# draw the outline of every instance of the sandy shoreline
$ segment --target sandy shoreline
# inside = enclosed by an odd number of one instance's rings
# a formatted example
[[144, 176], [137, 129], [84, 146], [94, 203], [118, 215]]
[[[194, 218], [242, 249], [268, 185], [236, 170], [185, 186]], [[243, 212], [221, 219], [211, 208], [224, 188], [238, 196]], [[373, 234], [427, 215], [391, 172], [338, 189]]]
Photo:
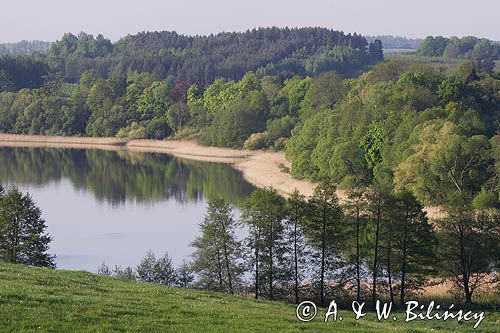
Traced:
[[247, 181], [259, 188], [274, 187], [281, 195], [288, 196], [295, 188], [306, 196], [311, 196], [315, 185], [309, 181], [293, 179], [290, 174], [281, 171], [280, 165], [290, 166], [283, 152], [250, 151], [224, 148], [199, 146], [195, 141], [151, 140], [132, 140], [116, 138], [101, 138], [21, 135], [0, 134], [0, 146], [7, 147], [39, 147], [95, 149], [116, 151], [125, 149], [133, 151], [156, 153], [166, 153], [181, 158], [200, 161], [227, 163], [240, 170]]

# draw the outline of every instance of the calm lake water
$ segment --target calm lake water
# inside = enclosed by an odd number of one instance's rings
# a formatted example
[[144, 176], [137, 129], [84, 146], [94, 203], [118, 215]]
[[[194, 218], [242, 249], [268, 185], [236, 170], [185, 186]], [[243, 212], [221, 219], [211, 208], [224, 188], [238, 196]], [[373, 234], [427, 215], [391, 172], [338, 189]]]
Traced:
[[25, 192], [29, 192], [42, 211], [48, 227], [48, 232], [54, 237], [49, 253], [57, 254], [57, 268], [94, 271], [104, 262], [109, 266], [119, 265], [135, 267], [149, 248], [158, 256], [168, 252], [176, 265], [193, 253], [188, 244], [198, 235], [198, 226], [206, 212], [207, 200], [219, 196], [236, 205], [246, 198], [254, 188], [243, 179], [240, 172], [225, 164], [189, 161], [162, 154], [131, 152], [126, 150], [110, 151], [75, 149], [29, 148], [12, 148], [0, 147], [0, 182], [8, 187], [15, 185]]

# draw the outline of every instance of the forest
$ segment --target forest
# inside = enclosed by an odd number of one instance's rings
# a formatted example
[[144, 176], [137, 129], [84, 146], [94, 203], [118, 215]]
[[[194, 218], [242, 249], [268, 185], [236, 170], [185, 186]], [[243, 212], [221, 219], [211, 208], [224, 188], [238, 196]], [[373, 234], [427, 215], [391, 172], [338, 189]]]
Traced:
[[439, 57], [455, 59], [469, 59], [474, 61], [480, 70], [492, 73], [494, 69], [496, 60], [500, 60], [500, 43], [483, 38], [478, 38], [473, 36], [469, 36], [460, 38], [456, 37], [447, 38], [442, 36], [428, 36], [423, 42], [418, 50], [418, 54], [422, 56], [433, 57]]
[[39, 53], [44, 54], [48, 52], [52, 43], [51, 42], [37, 41], [29, 41], [23, 40], [23, 41], [12, 43], [0, 43], [0, 54], [8, 56], [21, 56], [28, 55], [34, 53]]
[[[197, 251], [192, 265], [200, 288], [232, 293], [242, 290], [244, 274], [251, 274], [254, 297], [297, 300], [306, 295], [315, 295], [321, 303], [343, 292], [353, 293], [359, 299], [381, 295], [402, 301], [442, 277], [451, 281], [460, 299], [469, 304], [484, 284], [494, 285], [500, 258], [498, 252], [500, 199], [500, 75], [491, 65], [498, 57], [498, 45], [483, 39], [428, 37], [418, 51], [426, 56], [463, 58], [455, 72], [408, 61], [384, 61], [381, 40], [368, 43], [364, 37], [319, 28], [295, 29], [272, 28], [191, 38], [173, 33], [142, 33], [113, 43], [101, 36], [67, 34], [52, 46], [47, 56], [0, 57], [0, 133], [91, 136], [114, 136], [126, 138], [191, 138], [205, 145], [251, 149], [285, 150], [293, 177], [311, 179], [319, 184], [312, 198], [306, 199], [296, 193], [286, 200], [271, 189], [254, 191], [243, 205], [241, 222], [233, 219], [233, 206], [221, 199], [212, 199], [199, 237], [192, 242]], [[242, 223], [250, 229], [249, 237], [241, 242], [234, 237], [234, 227]], [[441, 211], [438, 217], [427, 216], [424, 206]], [[145, 265], [154, 269], [157, 260], [150, 254]], [[296, 295], [284, 294], [290, 285]], [[158, 265], [169, 266], [167, 256]], [[153, 163], [151, 171], [164, 169]], [[147, 269], [142, 281], [150, 281]], [[337, 194], [345, 194], [341, 203]]]

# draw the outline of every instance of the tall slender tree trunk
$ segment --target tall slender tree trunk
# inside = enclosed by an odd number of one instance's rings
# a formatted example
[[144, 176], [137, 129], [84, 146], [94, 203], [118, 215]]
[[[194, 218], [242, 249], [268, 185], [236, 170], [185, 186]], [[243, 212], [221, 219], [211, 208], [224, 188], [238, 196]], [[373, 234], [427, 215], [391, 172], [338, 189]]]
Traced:
[[392, 282], [392, 277], [391, 260], [392, 250], [390, 238], [388, 242], [387, 255], [387, 265], [388, 281], [390, 296], [391, 301], [394, 305], [394, 294]]
[[356, 207], [356, 272], [357, 294], [357, 301], [360, 302], [361, 300], [361, 287], [360, 266], [360, 212], [359, 207]]
[[325, 270], [325, 266], [326, 244], [326, 207], [324, 204], [323, 209], [323, 215], [322, 236], [322, 249], [321, 262], [321, 266], [320, 297], [320, 302], [322, 306], [325, 304], [324, 299], [324, 288]]
[[228, 253], [227, 249], [227, 245], [225, 242], [223, 247], [225, 259], [225, 263], [228, 277], [228, 283], [229, 291], [232, 295], [234, 293], [233, 288], [232, 282], [232, 278], [231, 267]]
[[273, 221], [271, 221], [270, 228], [270, 234], [269, 255], [270, 259], [269, 276], [269, 299], [273, 301], [273, 289], [274, 275], [273, 268], [274, 270], [273, 263], [273, 250], [274, 242], [273, 225], [274, 225]]
[[9, 259], [11, 263], [17, 263], [18, 249], [20, 242], [20, 219], [16, 212], [16, 216], [14, 217], [13, 226], [11, 233], [11, 240], [10, 249], [8, 249], [9, 255]]
[[467, 304], [472, 303], [472, 293], [470, 289], [469, 282], [469, 274], [467, 264], [467, 260], [465, 250], [465, 226], [460, 226], [459, 229], [460, 236], [459, 240], [460, 244], [460, 259], [462, 274], [462, 282], [464, 290], [465, 302]]
[[256, 227], [255, 246], [255, 295], [255, 299], [258, 299], [259, 293], [259, 243], [258, 241], [260, 237], [260, 228]]
[[[372, 301], [374, 307], [376, 303], [377, 293], [376, 286], [377, 288], [377, 279], [378, 261], [379, 243], [380, 221], [380, 201], [378, 201], [377, 204], [376, 229], [375, 235], [374, 256], [373, 266], [372, 279]], [[377, 198], [377, 200], [381, 200], [379, 199]]]
[[404, 232], [403, 236], [402, 253], [402, 263], [401, 274], [400, 297], [400, 306], [402, 307], [404, 303], [406, 292], [405, 287], [406, 289], [406, 281], [407, 259], [407, 254], [408, 248], [407, 250], [408, 234], [408, 225], [409, 219], [408, 212], [406, 212], [406, 216], [404, 224]]
[[221, 261], [220, 254], [219, 250], [217, 249], [216, 253], [218, 269], [219, 287], [219, 291], [223, 292], [223, 284], [222, 269], [222, 265]]
[[233, 289], [232, 280], [232, 273], [229, 256], [227, 246], [227, 229], [223, 222], [221, 226], [222, 227], [223, 237], [223, 247], [225, 264], [228, 278], [228, 283], [229, 291], [232, 295], [234, 293]]
[[294, 270], [295, 284], [294, 288], [295, 296], [295, 303], [297, 304], [299, 303], [298, 282], [298, 259], [297, 238], [297, 216], [294, 222]]

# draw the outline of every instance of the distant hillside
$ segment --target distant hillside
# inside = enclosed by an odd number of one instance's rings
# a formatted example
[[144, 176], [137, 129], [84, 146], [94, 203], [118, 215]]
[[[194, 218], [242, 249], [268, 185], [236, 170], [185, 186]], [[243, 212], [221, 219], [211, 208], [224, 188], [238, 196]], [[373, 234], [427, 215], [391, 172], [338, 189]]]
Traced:
[[34, 52], [48, 53], [49, 50], [52, 43], [51, 42], [37, 41], [28, 41], [24, 40], [19, 42], [13, 43], [6, 43], [0, 44], [0, 54], [11, 56], [22, 56], [27, 55]]
[[148, 72], [159, 78], [192, 83], [211, 83], [218, 77], [239, 80], [247, 71], [256, 71], [258, 75], [276, 75], [284, 77], [291, 77], [295, 75], [312, 75], [331, 70], [347, 75], [358, 73], [366, 66], [377, 62], [383, 59], [380, 45], [376, 43], [369, 44], [363, 35], [350, 34], [323, 28], [260, 28], [241, 32], [227, 32], [206, 36], [187, 36], [171, 32], [145, 32], [123, 38], [114, 44], [100, 35], [95, 38], [91, 35], [82, 33], [77, 36], [70, 34], [64, 35], [62, 39], [53, 44], [49, 53], [49, 62], [56, 71], [62, 72], [67, 81], [77, 81], [85, 70], [93, 69], [103, 77], [112, 72], [126, 73], [129, 71]]

